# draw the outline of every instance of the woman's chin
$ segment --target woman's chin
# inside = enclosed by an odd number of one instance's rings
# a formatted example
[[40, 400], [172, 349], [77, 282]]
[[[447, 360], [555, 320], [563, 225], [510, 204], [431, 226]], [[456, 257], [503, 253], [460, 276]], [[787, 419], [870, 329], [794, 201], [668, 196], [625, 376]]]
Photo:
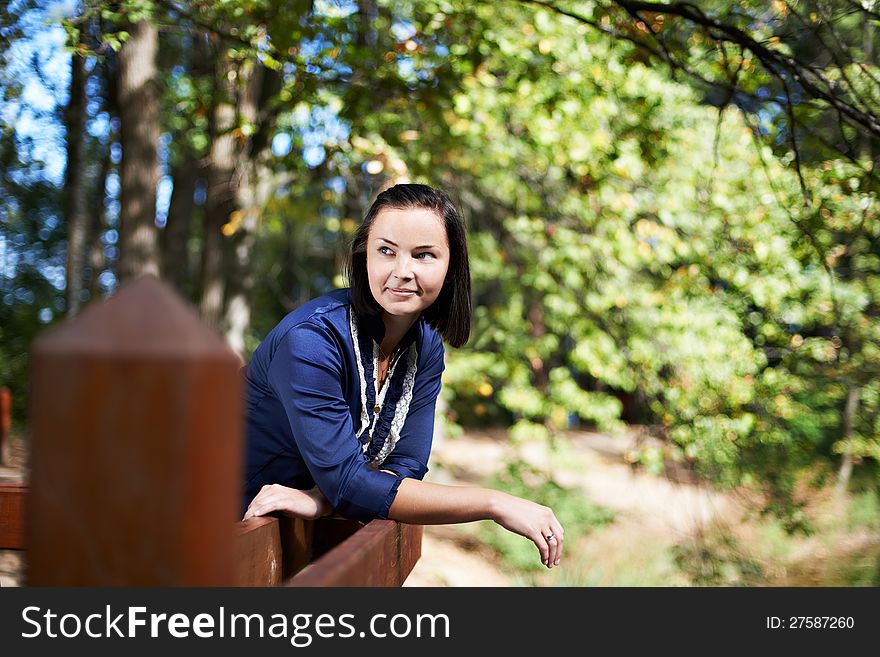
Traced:
[[383, 309], [387, 315], [399, 317], [418, 315], [424, 310], [424, 305], [419, 299], [415, 298], [410, 300], [386, 302], [381, 304]]
[[383, 304], [383, 309], [386, 315], [394, 317], [405, 317], [419, 314], [423, 310], [419, 307], [408, 308], [403, 304], [390, 304], [392, 305]]

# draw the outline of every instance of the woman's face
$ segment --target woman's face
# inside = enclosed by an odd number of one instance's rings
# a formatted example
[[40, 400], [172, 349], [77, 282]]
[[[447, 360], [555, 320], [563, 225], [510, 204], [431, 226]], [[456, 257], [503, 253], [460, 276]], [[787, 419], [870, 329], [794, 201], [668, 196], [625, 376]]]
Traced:
[[370, 227], [367, 243], [367, 267], [370, 289], [375, 299], [387, 314], [394, 316], [416, 316], [431, 305], [440, 294], [449, 267], [449, 246], [443, 219], [432, 210], [419, 208], [403, 209], [392, 209], [386, 208], [379, 211]]

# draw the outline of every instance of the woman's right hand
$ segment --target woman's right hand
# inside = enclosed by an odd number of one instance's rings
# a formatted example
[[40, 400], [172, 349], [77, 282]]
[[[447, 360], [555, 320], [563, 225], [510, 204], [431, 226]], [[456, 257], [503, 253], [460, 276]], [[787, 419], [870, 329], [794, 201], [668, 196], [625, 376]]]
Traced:
[[330, 514], [333, 510], [330, 504], [317, 487], [310, 490], [302, 490], [283, 486], [279, 484], [263, 485], [260, 491], [252, 500], [244, 516], [243, 520], [273, 512], [281, 512], [289, 516], [310, 519], [314, 519]]
[[542, 563], [549, 568], [560, 563], [564, 539], [564, 530], [552, 510], [548, 507], [499, 491], [494, 491], [495, 497], [492, 503], [493, 513], [492, 519], [506, 529], [532, 540], [540, 551]]

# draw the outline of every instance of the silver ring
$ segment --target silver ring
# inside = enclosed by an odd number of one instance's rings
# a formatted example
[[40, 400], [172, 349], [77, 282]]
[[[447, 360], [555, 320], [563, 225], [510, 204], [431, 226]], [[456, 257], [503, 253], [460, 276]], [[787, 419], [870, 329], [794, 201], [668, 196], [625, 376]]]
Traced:
[[544, 538], [549, 542], [552, 539], [554, 539], [554, 534], [552, 533], [551, 533]]

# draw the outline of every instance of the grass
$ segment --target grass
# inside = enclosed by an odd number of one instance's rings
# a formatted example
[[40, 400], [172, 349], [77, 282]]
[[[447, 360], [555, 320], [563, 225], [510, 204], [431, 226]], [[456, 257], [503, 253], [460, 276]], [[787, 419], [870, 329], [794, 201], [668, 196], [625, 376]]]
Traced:
[[[593, 469], [606, 467], [606, 460], [572, 449], [567, 452], [533, 445], [530, 451], [512, 450], [513, 461], [484, 484], [552, 507], [567, 531], [562, 566], [548, 570], [541, 565], [535, 544], [490, 522], [475, 523], [467, 533], [504, 572], [515, 586], [607, 586], [611, 587], [704, 586], [880, 586], [880, 499], [877, 476], [857, 468], [845, 504], [834, 499], [834, 476], [828, 477], [822, 488], [807, 485], [808, 472], [797, 492], [805, 531], [792, 533], [785, 521], [762, 512], [760, 493], [744, 490], [723, 494], [730, 503], [719, 505], [713, 521], [684, 530], [680, 523], [666, 522], [665, 513], [680, 517], [681, 513], [654, 504], [642, 506], [638, 498], [623, 502], [613, 511], [590, 500], [579, 481], [585, 481], [598, 472], [613, 479], [614, 472]], [[656, 489], [645, 471], [631, 472], [633, 477], [642, 478], [638, 490], [647, 495], [668, 493], [668, 483], [658, 480]], [[554, 481], [554, 475], [570, 485], [563, 486]]]
[[689, 543], [681, 543], [676, 548], [681, 568], [696, 585], [734, 586], [880, 586], [880, 504], [876, 491], [864, 491], [853, 495], [841, 506], [833, 498], [832, 486], [813, 492], [804, 509], [813, 530], [808, 534], [787, 532], [781, 521], [767, 517], [751, 517], [736, 525], [715, 524]]
[[616, 514], [593, 504], [582, 495], [546, 484], [530, 489], [520, 480], [518, 484], [508, 480], [503, 487], [530, 499], [542, 500], [566, 515], [566, 554], [562, 567], [548, 571], [540, 565], [534, 545], [491, 524], [482, 526], [478, 536], [500, 555], [514, 586], [630, 586], [880, 586], [880, 499], [874, 490], [853, 494], [842, 511], [831, 503], [831, 488], [820, 490], [805, 508], [814, 532], [789, 534], [781, 520], [757, 514], [746, 514], [735, 522], [715, 521], [687, 537], [677, 537], [649, 528], [634, 514]]
[[[566, 543], [571, 545], [597, 528], [613, 522], [614, 514], [611, 510], [592, 503], [579, 491], [567, 489], [554, 481], [542, 478], [540, 472], [522, 461], [513, 461], [504, 472], [490, 480], [487, 485], [552, 508], [566, 532]], [[506, 567], [518, 578], [530, 583], [535, 575], [547, 569], [541, 564], [537, 547], [532, 543], [494, 523], [481, 523], [479, 530], [480, 539], [500, 555]]]

